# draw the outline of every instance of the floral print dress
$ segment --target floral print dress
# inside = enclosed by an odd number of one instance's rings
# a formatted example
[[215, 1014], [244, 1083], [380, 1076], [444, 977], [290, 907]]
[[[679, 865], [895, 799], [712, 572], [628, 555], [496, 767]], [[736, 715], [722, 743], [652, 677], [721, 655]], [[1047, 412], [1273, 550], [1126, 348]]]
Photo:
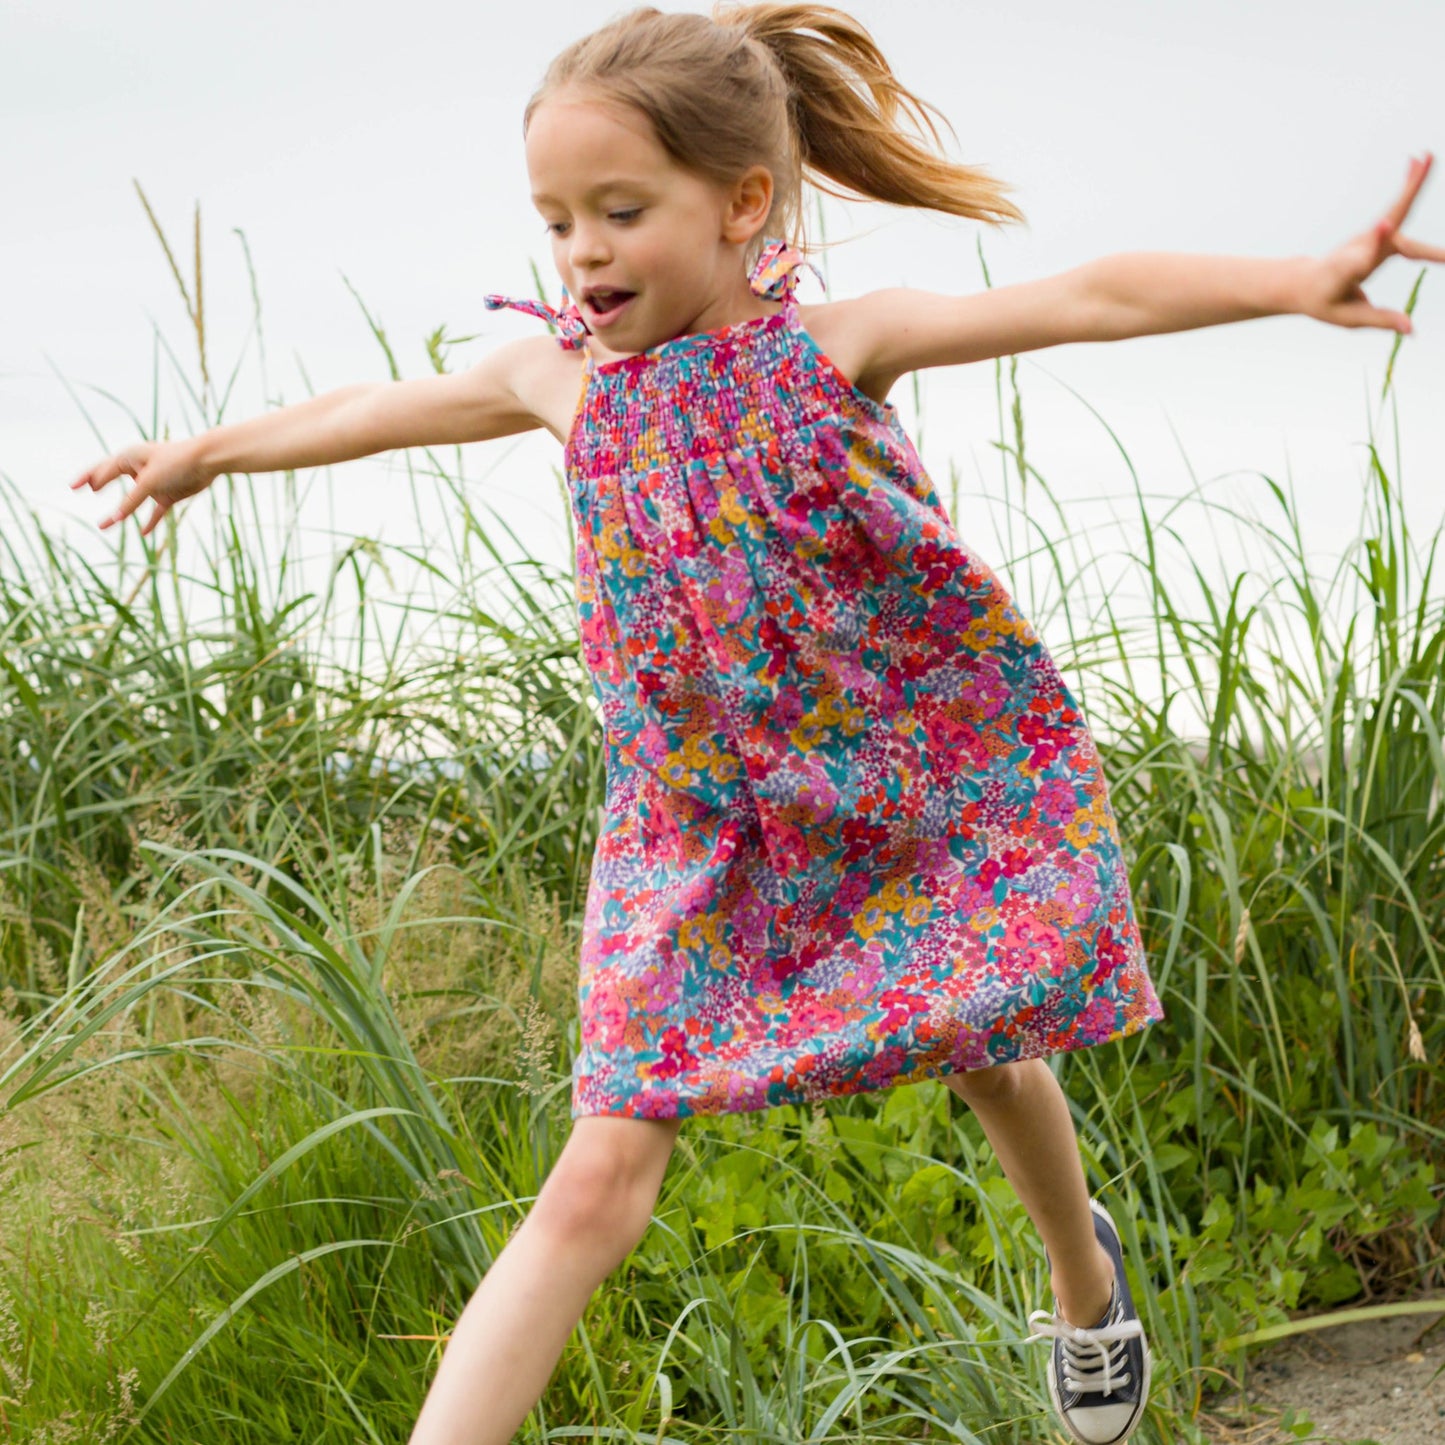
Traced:
[[[572, 1076], [571, 1114], [677, 1118], [817, 1100], [1120, 1040], [1164, 1016], [1149, 975], [1100, 758], [1078, 705], [1040, 639], [989, 566], [961, 543], [895, 411], [855, 389], [801, 326], [793, 293], [801, 254], [774, 240], [749, 276], [754, 292], [783, 304], [765, 317], [680, 337], [610, 363], [590, 358], [564, 461], [576, 533], [575, 580], [583, 654], [600, 706], [606, 761], [605, 817], [590, 871], [579, 975], [580, 1046]], [[487, 307], [514, 306], [553, 322], [564, 347], [585, 350], [586, 326], [576, 308], [489, 295]]]

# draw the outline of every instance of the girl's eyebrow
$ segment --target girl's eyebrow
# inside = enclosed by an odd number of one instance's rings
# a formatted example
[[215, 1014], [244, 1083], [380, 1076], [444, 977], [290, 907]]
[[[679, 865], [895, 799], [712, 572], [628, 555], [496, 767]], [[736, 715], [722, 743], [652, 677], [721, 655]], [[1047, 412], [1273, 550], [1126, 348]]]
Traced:
[[[646, 182], [629, 178], [614, 178], [595, 184], [583, 193], [583, 200], [590, 200], [614, 190], [646, 191], [648, 187]], [[534, 204], [557, 203], [552, 196], [539, 192], [533, 192], [532, 199]]]

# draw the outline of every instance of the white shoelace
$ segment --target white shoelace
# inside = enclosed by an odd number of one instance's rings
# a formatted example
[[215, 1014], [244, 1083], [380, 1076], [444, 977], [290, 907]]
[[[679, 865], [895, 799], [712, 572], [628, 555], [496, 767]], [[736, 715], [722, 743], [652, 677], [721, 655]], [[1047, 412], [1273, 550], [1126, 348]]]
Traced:
[[1064, 1360], [1063, 1385], [1073, 1393], [1109, 1393], [1128, 1384], [1131, 1376], [1123, 1368], [1126, 1362], [1124, 1340], [1143, 1336], [1142, 1322], [1137, 1318], [1092, 1328], [1078, 1327], [1071, 1324], [1060, 1314], [1036, 1310], [1027, 1320], [1034, 1330], [1025, 1342], [1031, 1342], [1046, 1338], [1062, 1339]]

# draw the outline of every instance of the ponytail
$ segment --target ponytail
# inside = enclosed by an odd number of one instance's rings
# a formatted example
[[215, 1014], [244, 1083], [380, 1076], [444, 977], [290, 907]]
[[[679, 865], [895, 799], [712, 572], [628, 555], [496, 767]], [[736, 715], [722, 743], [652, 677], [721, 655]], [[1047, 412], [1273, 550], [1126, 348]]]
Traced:
[[[1024, 219], [1021, 211], [1005, 196], [1009, 188], [979, 169], [946, 159], [932, 115], [943, 116], [900, 83], [868, 31], [847, 13], [824, 5], [780, 3], [739, 4], [726, 0], [707, 15], [636, 8], [568, 47], [553, 60], [525, 109], [524, 132], [539, 103], [563, 89], [632, 108], [647, 117], [663, 149], [683, 168], [728, 185], [754, 164], [766, 165], [774, 179], [774, 201], [765, 231], [803, 244], [802, 182], [806, 180], [827, 194], [939, 211], [996, 224]], [[749, 249], [754, 256], [764, 243], [761, 232]]]
[[[979, 169], [945, 159], [934, 115], [954, 134], [943, 114], [902, 85], [869, 32], [855, 18], [829, 6], [783, 3], [717, 4], [712, 15], [719, 25], [736, 27], [770, 51], [788, 86], [790, 116], [805, 177], [820, 190], [843, 199], [861, 198], [944, 212], [997, 224], [1025, 219], [1005, 194], [1010, 188]], [[916, 127], [917, 136], [899, 126], [900, 112]]]

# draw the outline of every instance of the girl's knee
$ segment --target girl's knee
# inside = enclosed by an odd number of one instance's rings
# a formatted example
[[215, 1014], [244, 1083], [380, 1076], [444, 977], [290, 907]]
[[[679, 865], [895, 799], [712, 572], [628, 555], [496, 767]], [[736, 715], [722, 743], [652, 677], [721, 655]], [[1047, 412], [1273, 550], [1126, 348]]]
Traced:
[[576, 1120], [567, 1142], [544, 1183], [533, 1210], [539, 1225], [567, 1239], [579, 1237], [629, 1246], [641, 1237], [651, 1216], [681, 1120], [646, 1120], [585, 1116]]
[[993, 1065], [982, 1068], [957, 1072], [943, 1077], [942, 1081], [967, 1104], [981, 1103], [985, 1104], [1012, 1099], [1022, 1088], [1030, 1071], [1042, 1064], [1042, 1060], [1028, 1060]]

